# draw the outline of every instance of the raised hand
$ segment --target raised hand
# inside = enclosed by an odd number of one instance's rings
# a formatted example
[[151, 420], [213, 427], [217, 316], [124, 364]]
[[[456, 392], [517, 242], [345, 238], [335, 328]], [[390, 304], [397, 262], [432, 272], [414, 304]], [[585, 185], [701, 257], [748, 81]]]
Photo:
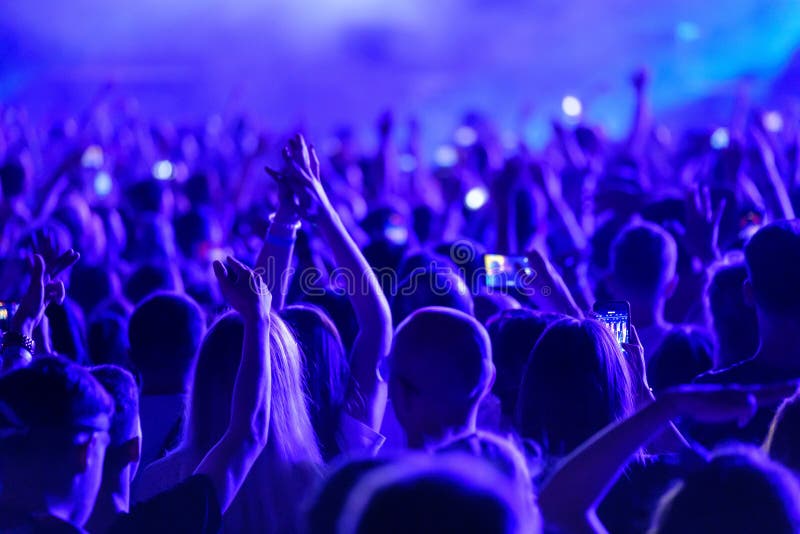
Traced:
[[272, 295], [260, 276], [234, 258], [228, 257], [225, 264], [219, 261], [214, 261], [213, 268], [223, 296], [234, 309], [247, 321], [263, 321], [268, 320], [272, 302]]
[[719, 229], [726, 204], [724, 197], [715, 207], [712, 207], [710, 189], [705, 186], [695, 186], [688, 196], [686, 217], [685, 238], [687, 248], [693, 256], [699, 258], [707, 265], [719, 258], [720, 255], [718, 245]]
[[[47, 305], [51, 303], [61, 304], [65, 297], [65, 288], [63, 282], [56, 280], [52, 280], [52, 276], [48, 272], [48, 267], [40, 254], [35, 254], [32, 258], [30, 283], [11, 322], [11, 330], [18, 332], [28, 337], [32, 337], [34, 330], [42, 321]], [[77, 253], [71, 250], [59, 256], [50, 271], [55, 275], [75, 263], [79, 257]]]
[[268, 167], [265, 167], [266, 172], [275, 180], [278, 192], [278, 204], [275, 216], [275, 221], [284, 224], [292, 224], [298, 222], [300, 217], [297, 206], [297, 199], [284, 174]]
[[282, 154], [287, 165], [288, 172], [286, 174], [287, 182], [299, 200], [301, 212], [307, 217], [312, 217], [320, 211], [331, 212], [333, 209], [322, 184], [320, 174], [320, 165], [315, 149], [308, 146], [302, 135], [298, 134], [290, 139]]

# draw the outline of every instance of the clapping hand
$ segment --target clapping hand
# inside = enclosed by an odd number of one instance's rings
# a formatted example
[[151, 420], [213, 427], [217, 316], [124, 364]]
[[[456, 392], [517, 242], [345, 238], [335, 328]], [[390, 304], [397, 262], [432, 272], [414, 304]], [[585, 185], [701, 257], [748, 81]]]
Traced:
[[265, 321], [269, 319], [272, 301], [272, 295], [260, 276], [234, 258], [228, 257], [226, 263], [218, 261], [213, 262], [213, 268], [223, 296], [234, 309], [247, 321]]

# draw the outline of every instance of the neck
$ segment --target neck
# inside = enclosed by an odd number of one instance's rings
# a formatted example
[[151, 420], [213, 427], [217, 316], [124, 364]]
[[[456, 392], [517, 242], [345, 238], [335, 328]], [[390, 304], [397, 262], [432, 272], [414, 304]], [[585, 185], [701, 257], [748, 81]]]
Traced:
[[665, 304], [662, 299], [639, 299], [637, 300], [630, 300], [631, 310], [631, 322], [638, 328], [645, 328], [656, 325], [665, 326], [666, 322], [664, 319], [664, 308]]
[[127, 513], [130, 507], [130, 482], [129, 468], [127, 467], [115, 474], [104, 473], [103, 480], [90, 518], [86, 527], [89, 532], [106, 532], [118, 514]]
[[760, 360], [776, 367], [796, 370], [800, 370], [800, 320], [792, 317], [777, 317], [765, 314], [762, 310], [757, 310], [759, 330], [761, 342], [756, 355]]

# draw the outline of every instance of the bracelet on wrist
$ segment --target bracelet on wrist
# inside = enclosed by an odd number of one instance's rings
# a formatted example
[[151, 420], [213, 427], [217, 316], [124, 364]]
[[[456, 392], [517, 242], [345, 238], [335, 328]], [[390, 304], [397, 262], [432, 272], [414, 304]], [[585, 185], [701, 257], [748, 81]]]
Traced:
[[2, 350], [4, 351], [11, 348], [22, 348], [27, 350], [32, 356], [35, 352], [35, 341], [30, 337], [15, 331], [9, 331], [4, 333], [2, 341]]

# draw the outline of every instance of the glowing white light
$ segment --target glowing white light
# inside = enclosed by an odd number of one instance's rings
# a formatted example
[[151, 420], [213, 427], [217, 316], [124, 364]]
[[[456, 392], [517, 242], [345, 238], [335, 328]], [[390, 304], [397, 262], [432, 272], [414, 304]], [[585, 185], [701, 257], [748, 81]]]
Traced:
[[676, 39], [686, 42], [690, 42], [698, 40], [701, 35], [700, 29], [698, 25], [689, 21], [682, 21], [677, 24], [675, 28], [675, 35]]
[[568, 95], [563, 98], [562, 103], [562, 109], [565, 115], [572, 117], [579, 117], [582, 112], [582, 103], [576, 96]]
[[723, 149], [729, 147], [729, 135], [728, 128], [720, 127], [715, 130], [711, 136], [710, 140], [710, 144], [712, 148], [717, 149]]
[[483, 207], [487, 202], [489, 198], [489, 192], [484, 186], [477, 186], [468, 191], [465, 197], [465, 206], [471, 210], [477, 210]]
[[81, 161], [83, 167], [97, 169], [103, 165], [104, 159], [103, 151], [101, 147], [97, 145], [91, 145], [87, 147], [82, 156]]
[[172, 163], [166, 160], [162, 160], [155, 163], [152, 169], [152, 173], [154, 177], [159, 180], [167, 180], [173, 177], [173, 168]]
[[436, 149], [434, 156], [435, 163], [440, 167], [451, 167], [455, 165], [458, 159], [458, 155], [455, 149], [452, 146], [444, 145]]
[[774, 132], [780, 132], [783, 128], [783, 119], [780, 113], [776, 111], [769, 111], [764, 114], [763, 119], [763, 123], [764, 127], [767, 131]]
[[478, 137], [477, 132], [472, 128], [468, 126], [460, 126], [454, 133], [454, 140], [457, 145], [465, 147], [472, 146], [477, 141]]
[[411, 173], [417, 169], [417, 162], [416, 157], [412, 154], [407, 153], [399, 155], [398, 164], [399, 168], [402, 172]]
[[95, 193], [99, 196], [106, 196], [111, 193], [113, 187], [113, 183], [111, 177], [109, 173], [105, 171], [101, 171], [96, 174], [94, 181], [94, 187]]

